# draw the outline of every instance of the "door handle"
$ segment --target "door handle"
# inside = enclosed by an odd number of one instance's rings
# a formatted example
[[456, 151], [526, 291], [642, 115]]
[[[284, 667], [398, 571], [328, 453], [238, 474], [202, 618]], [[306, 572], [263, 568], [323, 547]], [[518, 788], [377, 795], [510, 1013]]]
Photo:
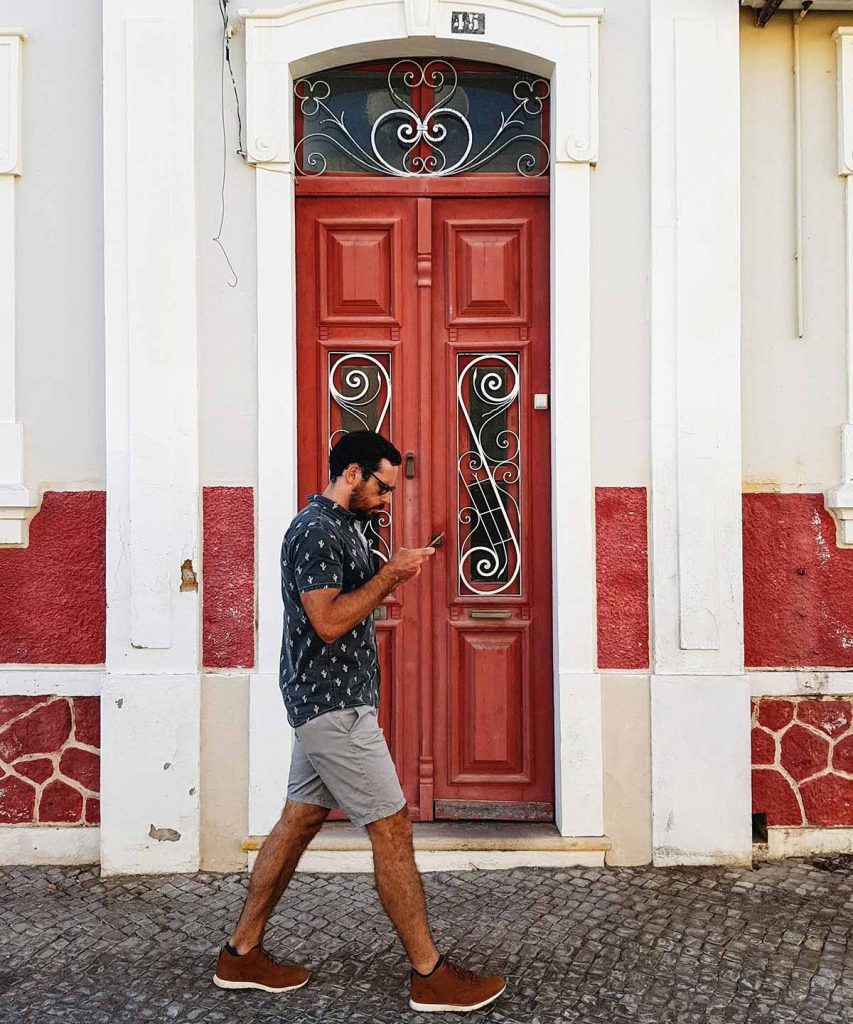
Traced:
[[511, 616], [511, 611], [507, 610], [483, 610], [471, 609], [468, 616], [473, 619], [509, 619]]
[[413, 452], [410, 451], [406, 453], [405, 460], [405, 478], [412, 479], [415, 475], [415, 456]]

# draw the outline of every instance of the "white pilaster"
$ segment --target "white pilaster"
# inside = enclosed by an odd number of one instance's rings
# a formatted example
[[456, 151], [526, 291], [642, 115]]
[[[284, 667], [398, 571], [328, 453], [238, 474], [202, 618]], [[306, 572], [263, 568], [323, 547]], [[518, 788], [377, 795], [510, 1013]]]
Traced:
[[24, 427], [16, 418], [16, 253], [15, 180], [22, 172], [21, 147], [21, 114], [22, 46], [26, 35], [18, 29], [0, 29], [0, 545], [26, 545], [29, 520], [37, 504], [24, 484]]
[[199, 861], [199, 753], [198, 594], [191, 577], [199, 571], [199, 511], [197, 393], [194, 60], [194, 0], [103, 0], [104, 99], [104, 184], [107, 495], [107, 669], [102, 692], [102, 863], [105, 873], [194, 869]]
[[837, 540], [840, 546], [853, 546], [853, 27], [841, 27], [833, 34], [837, 44], [837, 115], [838, 137], [838, 172], [845, 180], [846, 243], [846, 278], [847, 422], [841, 425], [841, 483], [825, 492], [825, 506], [834, 516], [837, 526]]
[[651, 518], [653, 673], [652, 684], [653, 837], [655, 864], [747, 861], [751, 848], [748, 686], [743, 671], [741, 513], [740, 392], [739, 40], [738, 7], [727, 0], [650, 0], [651, 68], [652, 215], [651, 322], [652, 479]]
[[[288, 160], [257, 168], [258, 317], [258, 639], [257, 672], [250, 677], [249, 800], [249, 833], [267, 835], [282, 810], [292, 738], [279, 688], [278, 674], [283, 622], [281, 601], [280, 550], [285, 530], [297, 510], [295, 288], [293, 252], [294, 210], [294, 188]], [[278, 72], [289, 79], [286, 66]]]

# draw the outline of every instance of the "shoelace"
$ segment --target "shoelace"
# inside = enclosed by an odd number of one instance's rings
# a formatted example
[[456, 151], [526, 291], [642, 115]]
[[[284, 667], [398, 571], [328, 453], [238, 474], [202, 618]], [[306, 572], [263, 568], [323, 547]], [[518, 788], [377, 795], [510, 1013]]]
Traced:
[[263, 956], [269, 960], [274, 966], [279, 967], [282, 965], [262, 946], [258, 946], [259, 950]]
[[446, 964], [448, 970], [462, 980], [467, 981], [475, 980], [478, 976], [473, 972], [468, 970], [445, 959], [444, 964]]

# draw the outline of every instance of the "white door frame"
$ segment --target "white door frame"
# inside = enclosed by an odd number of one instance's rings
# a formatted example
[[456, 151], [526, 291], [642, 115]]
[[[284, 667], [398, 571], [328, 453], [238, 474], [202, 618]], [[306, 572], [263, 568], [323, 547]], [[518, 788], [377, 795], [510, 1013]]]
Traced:
[[451, 34], [451, 12], [461, 5], [443, 0], [310, 0], [276, 10], [241, 11], [246, 24], [248, 155], [257, 166], [258, 352], [258, 655], [250, 689], [250, 769], [249, 832], [266, 835], [280, 813], [290, 751], [290, 737], [277, 685], [282, 623], [278, 556], [283, 534], [302, 497], [297, 493], [296, 370], [292, 84], [295, 77], [359, 60], [426, 55], [480, 59], [512, 66], [551, 78], [551, 271], [552, 562], [553, 568], [555, 772], [556, 822], [562, 835], [603, 835], [601, 695], [596, 663], [594, 516], [590, 435], [590, 166], [598, 157], [598, 29], [602, 9], [570, 10], [542, 0], [491, 0], [465, 5], [465, 10], [485, 14], [485, 33], [468, 37]]

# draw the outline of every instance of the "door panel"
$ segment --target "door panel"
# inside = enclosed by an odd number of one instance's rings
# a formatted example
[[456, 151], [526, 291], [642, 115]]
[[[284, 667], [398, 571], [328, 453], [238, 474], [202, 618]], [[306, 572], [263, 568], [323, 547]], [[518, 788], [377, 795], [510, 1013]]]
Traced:
[[532, 410], [533, 393], [549, 389], [548, 267], [548, 197], [435, 198], [405, 194], [397, 196], [302, 196], [297, 199], [297, 351], [300, 496], [326, 485], [328, 448], [345, 430], [378, 429], [405, 455], [388, 520], [366, 534], [378, 558], [386, 558], [400, 546], [419, 547], [439, 528], [448, 538], [424, 572], [387, 599], [376, 618], [381, 674], [380, 718], [414, 818], [457, 817], [552, 820], [553, 814], [549, 413]]
[[435, 284], [433, 298], [433, 385], [442, 397], [435, 448], [433, 519], [446, 525], [448, 544], [433, 574], [436, 667], [435, 718], [435, 814], [440, 817], [470, 817], [476, 804], [478, 817], [552, 817], [553, 795], [549, 421], [547, 412], [533, 410], [533, 394], [549, 390], [549, 330], [547, 290], [533, 284], [548, 281], [548, 204], [539, 199], [437, 199], [433, 205]]
[[[324, 490], [328, 478], [328, 449], [343, 433], [355, 429], [376, 429], [403, 450], [412, 445], [417, 431], [417, 403], [410, 400], [417, 388], [418, 354], [416, 287], [412, 273], [415, 256], [415, 206], [392, 198], [317, 198], [298, 199], [296, 260], [297, 282], [298, 471], [300, 502], [309, 492]], [[380, 667], [380, 719], [413, 817], [419, 817], [417, 687], [402, 687], [402, 681], [417, 679], [420, 643], [419, 620], [420, 589], [417, 584], [404, 587], [387, 599], [375, 615]], [[387, 559], [398, 546], [415, 546], [419, 532], [419, 479], [409, 481], [394, 494], [388, 514], [364, 531], [377, 559]]]

